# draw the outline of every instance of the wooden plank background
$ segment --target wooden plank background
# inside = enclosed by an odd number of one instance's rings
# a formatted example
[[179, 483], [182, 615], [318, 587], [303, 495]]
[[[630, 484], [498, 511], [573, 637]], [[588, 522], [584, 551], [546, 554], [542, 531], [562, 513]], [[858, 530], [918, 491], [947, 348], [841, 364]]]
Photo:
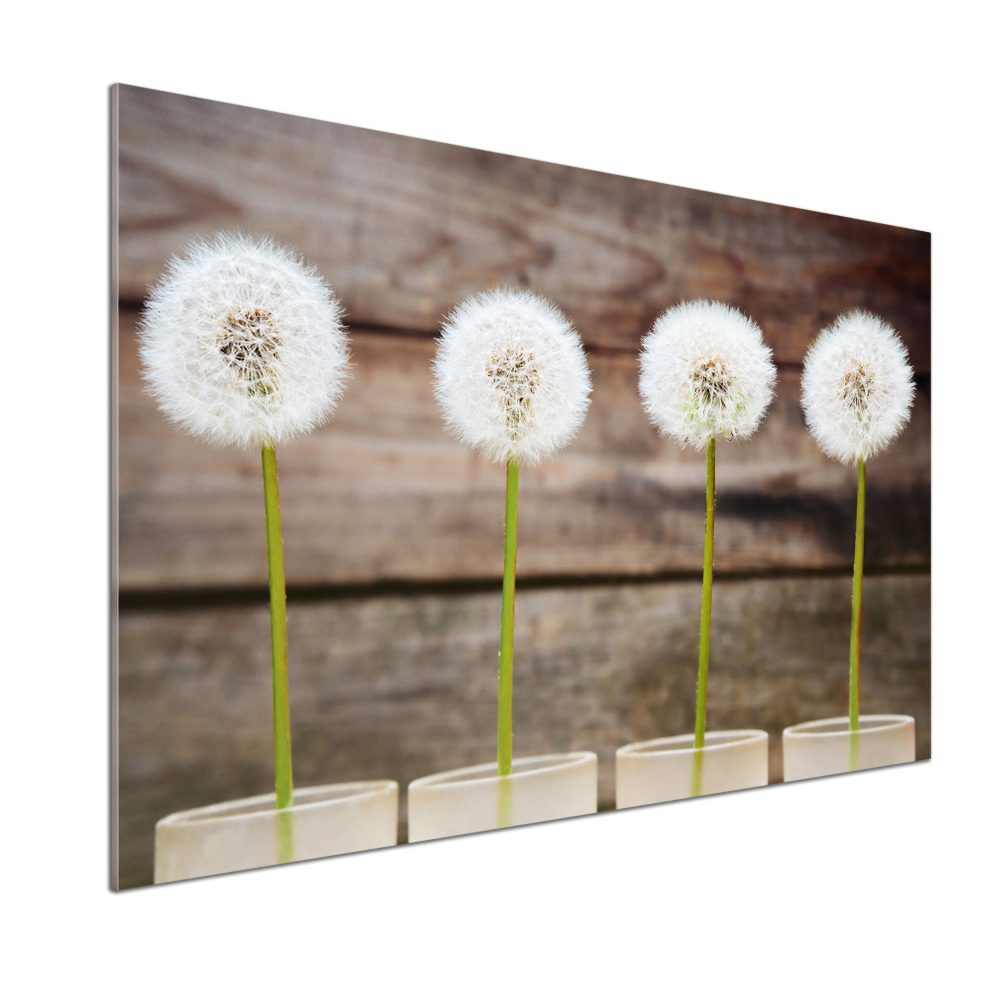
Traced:
[[477, 458], [445, 433], [431, 393], [429, 366], [440, 321], [466, 293], [501, 282], [531, 287], [561, 305], [583, 334], [595, 383], [591, 408], [579, 438], [558, 457], [522, 474], [515, 696], [515, 752], [592, 748], [599, 753], [601, 808], [613, 805], [613, 751], [627, 741], [689, 731], [693, 724], [704, 492], [703, 458], [658, 439], [637, 401], [637, 345], [658, 312], [686, 298], [718, 296], [755, 316], [780, 365], [776, 398], [761, 432], [749, 443], [719, 445], [715, 613], [709, 699], [709, 727], [757, 726], [772, 734], [772, 780], [780, 780], [780, 731], [786, 724], [845, 712], [854, 504], [853, 472], [824, 458], [806, 433], [798, 402], [802, 355], [819, 328], [847, 307], [869, 307], [898, 327], [919, 377], [913, 419], [898, 441], [870, 465], [862, 662], [864, 711], [901, 711], [917, 718], [918, 758], [930, 755], [930, 238], [927, 234], [123, 86], [119, 91], [119, 287], [120, 885], [150, 881], [153, 823], [172, 810], [267, 791], [270, 779], [265, 546], [258, 457], [210, 449], [169, 426], [141, 387], [134, 326], [147, 288], [190, 238], [236, 227], [295, 245], [330, 281], [347, 307], [355, 372], [330, 424], [278, 453], [288, 580], [295, 767], [299, 784], [391, 776], [401, 783], [433, 771], [487, 760], [493, 753], [504, 471]]

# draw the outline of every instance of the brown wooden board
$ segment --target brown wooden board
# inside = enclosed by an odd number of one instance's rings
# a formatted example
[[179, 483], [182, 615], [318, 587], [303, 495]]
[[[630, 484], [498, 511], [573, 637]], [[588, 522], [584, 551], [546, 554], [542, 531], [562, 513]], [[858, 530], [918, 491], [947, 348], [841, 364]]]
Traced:
[[[353, 378], [328, 426], [281, 449], [278, 456], [287, 575], [291, 586], [370, 584], [388, 580], [495, 579], [502, 570], [504, 469], [480, 459], [446, 432], [432, 393], [429, 367], [434, 348], [429, 339], [352, 333]], [[636, 358], [630, 354], [590, 352], [594, 384], [591, 409], [578, 439], [553, 459], [522, 473], [518, 559], [521, 579], [544, 576], [643, 575], [701, 572], [705, 478], [704, 457], [658, 437], [638, 402]], [[262, 586], [266, 577], [260, 456], [210, 448], [169, 424], [140, 386], [133, 313], [124, 313], [120, 338], [119, 451], [120, 583], [125, 590]], [[799, 369], [782, 367], [775, 401], [760, 432], [747, 443], [719, 443], [716, 569], [722, 573], [788, 568], [823, 569], [847, 567], [853, 558], [856, 473], [822, 455], [807, 433], [799, 406]], [[927, 566], [930, 555], [930, 387], [922, 382], [910, 424], [897, 442], [869, 465], [867, 564], [874, 568]]]
[[[289, 602], [290, 670], [295, 778], [300, 787], [333, 781], [389, 777], [405, 785], [420, 775], [495, 759], [496, 679], [500, 602], [498, 589], [482, 592]], [[121, 886], [143, 884], [151, 879], [154, 823], [171, 811], [266, 792], [272, 783], [267, 607], [264, 598], [257, 604], [123, 612], [120, 630], [121, 778]], [[613, 808], [613, 750], [630, 741], [689, 732], [693, 725], [701, 585], [691, 582], [519, 589], [515, 632], [515, 754], [586, 749], [599, 754], [600, 808]], [[771, 781], [780, 780], [780, 732], [788, 724], [847, 712], [850, 577], [840, 576], [716, 582], [707, 714], [709, 729], [760, 727], [771, 734]], [[862, 712], [904, 712], [916, 718], [918, 759], [930, 756], [930, 580], [927, 574], [872, 575], [866, 580], [862, 629]]]
[[719, 298], [745, 310], [759, 322], [780, 363], [798, 363], [818, 330], [846, 308], [874, 310], [899, 330], [919, 372], [927, 373], [930, 361], [930, 235], [926, 233], [177, 95], [122, 85], [120, 95], [120, 296], [139, 303], [168, 260], [191, 239], [234, 228], [276, 238], [295, 247], [333, 283], [354, 325], [431, 332], [466, 294], [497, 284], [529, 286], [562, 306], [590, 346], [634, 349], [659, 312], [687, 298]]

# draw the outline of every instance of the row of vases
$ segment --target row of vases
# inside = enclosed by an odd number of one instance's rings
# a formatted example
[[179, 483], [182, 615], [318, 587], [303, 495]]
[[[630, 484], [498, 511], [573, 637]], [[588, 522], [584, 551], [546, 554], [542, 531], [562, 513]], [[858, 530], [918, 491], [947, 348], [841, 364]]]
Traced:
[[[273, 794], [175, 813], [156, 825], [154, 880], [159, 883], [390, 846], [397, 844], [398, 784], [385, 780], [321, 786], [297, 790], [293, 807], [278, 812]], [[413, 842], [595, 813], [597, 809], [597, 756], [589, 751], [514, 759], [510, 776], [498, 777], [495, 762], [416, 779], [408, 787], [409, 842]], [[757, 729], [707, 733], [698, 763], [692, 735], [652, 740], [621, 747], [616, 754], [616, 806], [623, 808], [766, 785], [768, 780], [768, 734]], [[861, 716], [859, 730], [852, 738], [847, 717], [791, 726], [783, 731], [784, 781], [789, 781], [914, 761], [915, 755], [914, 718], [896, 715]]]

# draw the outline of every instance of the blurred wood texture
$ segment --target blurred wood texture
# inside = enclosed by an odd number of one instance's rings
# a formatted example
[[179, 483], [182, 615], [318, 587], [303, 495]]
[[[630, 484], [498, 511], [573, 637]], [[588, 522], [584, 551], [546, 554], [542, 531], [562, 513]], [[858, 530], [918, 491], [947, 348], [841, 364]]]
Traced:
[[[405, 785], [422, 775], [495, 758], [497, 636], [500, 622], [499, 587], [480, 592], [290, 601], [289, 610], [291, 708], [296, 781], [303, 785], [387, 775]], [[154, 822], [170, 811], [263, 791], [272, 783], [267, 603], [264, 594], [252, 605], [133, 610], [121, 617], [121, 743], [129, 758], [122, 823], [122, 869], [138, 881], [150, 879]], [[514, 737], [517, 754], [593, 749], [599, 753], [600, 807], [614, 807], [614, 749], [630, 741], [690, 731], [694, 714], [701, 587], [696, 580], [666, 583], [523, 588], [517, 600]], [[781, 779], [780, 734], [785, 725], [842, 711], [848, 697], [846, 661], [850, 619], [850, 580], [839, 577], [717, 581], [714, 590], [712, 664], [709, 676], [709, 728], [765, 728], [771, 737], [771, 779]], [[866, 579], [861, 658], [865, 712], [906, 711], [916, 716], [919, 757], [930, 754], [929, 575], [871, 575]]]
[[[505, 469], [479, 458], [446, 433], [433, 397], [429, 372], [434, 341], [352, 331], [353, 378], [330, 424], [278, 453], [287, 576], [290, 586], [493, 578], [501, 575]], [[660, 441], [640, 407], [634, 353], [591, 354], [594, 388], [591, 409], [578, 439], [562, 453], [521, 475], [518, 578], [699, 572], [703, 562], [705, 457]], [[132, 313], [121, 323], [119, 380], [121, 585], [141, 589], [260, 586], [264, 554], [259, 455], [219, 451], [171, 428], [139, 384]], [[718, 505], [716, 569], [720, 572], [784, 569], [849, 569], [853, 555], [857, 473], [824, 457], [806, 432], [799, 402], [799, 370], [783, 367], [775, 401], [759, 434], [745, 444], [718, 444], [717, 475]], [[929, 562], [929, 392], [921, 387], [909, 427], [869, 471], [869, 563], [874, 566], [917, 567]]]
[[771, 779], [780, 781], [780, 731], [793, 722], [845, 713], [855, 494], [854, 471], [825, 459], [806, 432], [798, 401], [802, 355], [821, 326], [846, 308], [867, 307], [897, 326], [919, 377], [913, 419], [898, 441], [869, 465], [861, 710], [915, 715], [918, 758], [930, 755], [930, 234], [130, 87], [119, 88], [119, 287], [120, 885], [139, 885], [151, 879], [153, 823], [168, 812], [268, 790], [271, 768], [265, 552], [259, 456], [214, 450], [169, 426], [140, 386], [135, 331], [138, 306], [168, 258], [192, 238], [236, 227], [292, 244], [328, 278], [347, 308], [355, 372], [330, 424], [278, 453], [288, 585], [294, 763], [298, 784], [385, 777], [400, 781], [493, 757], [504, 475], [446, 435], [433, 398], [428, 370], [441, 320], [466, 293], [499, 283], [529, 286], [561, 305], [584, 337], [594, 382], [591, 410], [579, 436], [562, 454], [521, 476], [515, 695], [515, 753], [591, 748], [599, 754], [601, 807], [613, 806], [613, 749], [629, 741], [690, 731], [693, 725], [704, 510], [704, 458], [657, 438], [637, 400], [637, 345], [659, 312], [681, 300], [705, 295], [729, 301], [756, 318], [780, 365], [776, 398], [759, 434], [747, 444], [719, 443], [715, 597], [709, 699], [710, 728], [760, 727], [771, 734]]
[[291, 243], [333, 283], [353, 325], [436, 333], [444, 316], [467, 294], [498, 283], [530, 286], [564, 308], [589, 346], [634, 351], [658, 314], [681, 299], [720, 297], [756, 317], [781, 363], [799, 363], [818, 329], [848, 307], [871, 308], [898, 329], [919, 371], [929, 368], [930, 234], [520, 158], [135, 88], [124, 88], [120, 99], [121, 299], [138, 302], [187, 240], [237, 226]]

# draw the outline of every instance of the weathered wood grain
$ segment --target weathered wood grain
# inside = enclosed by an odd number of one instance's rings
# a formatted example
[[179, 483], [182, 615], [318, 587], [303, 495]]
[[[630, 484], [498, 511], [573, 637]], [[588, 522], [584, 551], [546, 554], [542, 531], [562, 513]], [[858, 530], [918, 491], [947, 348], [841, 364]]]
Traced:
[[[482, 461], [446, 433], [432, 393], [429, 372], [432, 341], [355, 332], [352, 338], [355, 373], [335, 415], [325, 428], [283, 448], [278, 456], [288, 580], [291, 585], [494, 578], [502, 572], [504, 468]], [[578, 439], [559, 455], [522, 475], [519, 570], [522, 579], [550, 575], [608, 575], [701, 572], [704, 517], [704, 457], [658, 438], [639, 404], [635, 358], [596, 352], [589, 357], [595, 380], [591, 410]], [[168, 424], [139, 386], [132, 314], [124, 315], [120, 343], [120, 579], [123, 589], [262, 585], [265, 562], [259, 456], [211, 449]], [[799, 371], [782, 368], [777, 398], [761, 431], [746, 444], [719, 443], [716, 568], [721, 572], [793, 567], [813, 569], [851, 565], [856, 484], [852, 470], [824, 458], [806, 432], [799, 404]], [[870, 566], [926, 566], [929, 560], [929, 397], [925, 386], [918, 394], [913, 420], [899, 440], [869, 468], [869, 542], [866, 554]]]
[[[295, 776], [299, 785], [385, 776], [405, 784], [422, 774], [489, 760], [495, 754], [496, 656], [500, 603], [497, 592], [290, 603], [290, 666]], [[267, 607], [259, 605], [124, 612], [120, 632], [121, 774], [121, 884], [135, 886], [151, 879], [153, 823], [171, 811], [266, 791], [272, 781]], [[698, 582], [522, 589], [518, 596], [515, 641], [515, 753], [584, 749], [598, 752], [601, 807], [613, 806], [613, 750], [629, 741], [690, 731], [693, 724], [700, 592]], [[708, 721], [711, 728], [757, 727], [771, 734], [771, 780], [780, 779], [780, 731], [795, 722], [845, 713], [851, 578], [839, 577], [717, 582], [715, 590]], [[862, 711], [909, 713], [917, 719], [917, 758], [930, 756], [930, 583], [928, 575], [872, 576], [866, 582], [862, 634]]]
[[819, 329], [847, 307], [871, 308], [899, 329], [918, 371], [927, 372], [930, 360], [930, 235], [915, 231], [133, 87], [121, 86], [120, 95], [120, 295], [140, 302], [168, 259], [194, 237], [237, 227], [293, 244], [338, 290], [353, 324], [431, 332], [464, 295], [498, 283], [530, 286], [564, 307], [589, 345], [634, 350], [658, 313], [684, 299], [709, 296], [731, 302], [758, 319], [780, 362], [797, 363]]

